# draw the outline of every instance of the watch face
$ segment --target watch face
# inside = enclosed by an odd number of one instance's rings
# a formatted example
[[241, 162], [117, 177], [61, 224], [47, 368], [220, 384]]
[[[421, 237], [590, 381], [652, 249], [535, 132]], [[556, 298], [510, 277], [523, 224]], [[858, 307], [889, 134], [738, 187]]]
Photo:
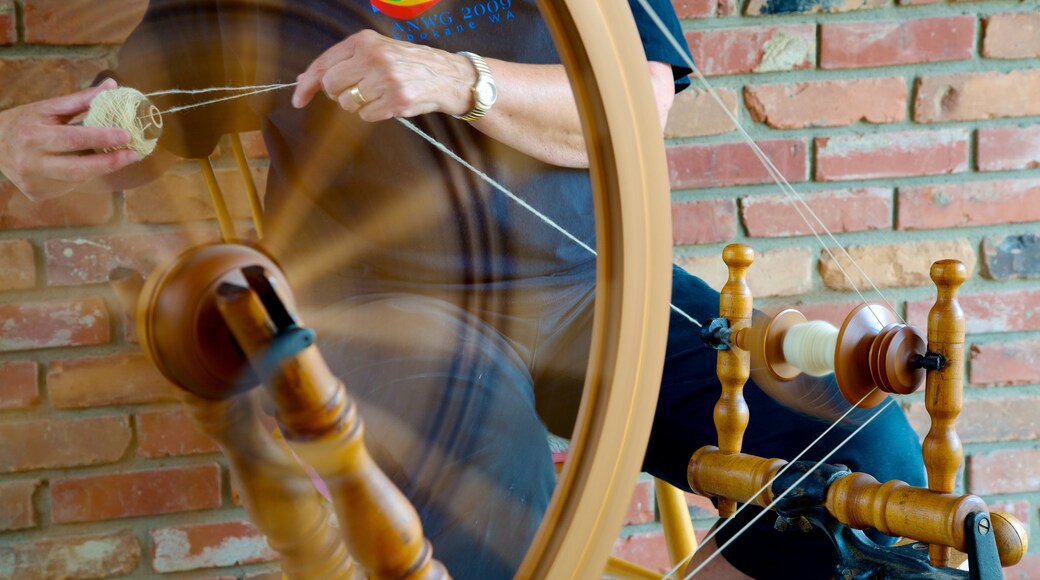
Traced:
[[480, 80], [474, 88], [474, 97], [476, 104], [482, 108], [487, 108], [494, 104], [497, 98], [497, 88], [493, 82], [489, 82], [485, 80]]

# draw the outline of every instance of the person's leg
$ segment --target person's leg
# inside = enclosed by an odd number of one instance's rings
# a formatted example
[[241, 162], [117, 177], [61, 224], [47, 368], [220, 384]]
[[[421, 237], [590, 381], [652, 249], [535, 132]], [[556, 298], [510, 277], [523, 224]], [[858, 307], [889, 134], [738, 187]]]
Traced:
[[[698, 327], [673, 312], [663, 382], [644, 466], [647, 471], [687, 490], [686, 467], [691, 455], [701, 446], [718, 444], [712, 412], [721, 390], [716, 376], [716, 353], [701, 342]], [[744, 453], [789, 459], [804, 449], [832, 423], [812, 415], [812, 401], [836, 390], [831, 377], [820, 379], [805, 377], [779, 387], [793, 394], [782, 403], [752, 380], [747, 383], [743, 392], [750, 411], [750, 421], [743, 440]], [[764, 516], [724, 554], [731, 563], [756, 578], [827, 577], [833, 574], [833, 552], [826, 538], [819, 532], [807, 535], [775, 532], [772, 528], [775, 518]], [[899, 479], [916, 486], [925, 484], [919, 440], [896, 405], [890, 406], [827, 461], [869, 473], [880, 480]], [[718, 293], [699, 280], [676, 267], [673, 284], [673, 303], [703, 323], [718, 316]], [[851, 434], [872, 412], [856, 411], [853, 419], [838, 426], [804, 457], [805, 461], [819, 459]], [[741, 526], [734, 522], [719, 537], [721, 543]], [[804, 401], [803, 408], [797, 411], [790, 405]], [[776, 385], [769, 385], [769, 392], [777, 394]], [[814, 393], [808, 399], [796, 393]]]
[[436, 556], [455, 578], [508, 578], [515, 572], [538, 526], [554, 487], [554, 474], [545, 429], [535, 413], [528, 369], [499, 335], [475, 318], [442, 301], [405, 295], [386, 295], [343, 302], [324, 309], [316, 325], [319, 345], [334, 372], [343, 378], [348, 390], [357, 400], [366, 425], [366, 442], [380, 465], [416, 506]]

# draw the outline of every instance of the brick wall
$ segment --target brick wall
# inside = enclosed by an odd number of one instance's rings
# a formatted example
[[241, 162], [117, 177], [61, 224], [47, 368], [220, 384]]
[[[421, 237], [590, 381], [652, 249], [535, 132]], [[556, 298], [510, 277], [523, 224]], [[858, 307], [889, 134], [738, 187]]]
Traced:
[[[941, 3], [916, 0], [799, 0], [793, 2], [674, 0], [699, 63], [725, 102], [873, 280], [911, 322], [922, 323], [934, 293], [925, 276], [931, 260], [953, 257], [967, 261], [974, 275], [962, 292], [971, 347], [965, 408], [959, 426], [968, 460], [961, 487], [1015, 512], [1035, 532], [1040, 491], [1040, 429], [1032, 419], [1040, 394], [1033, 354], [1040, 343], [1038, 233], [1040, 206], [1040, 17], [1035, 3], [1000, 0]], [[77, 195], [32, 205], [0, 178], [0, 549], [1, 573], [21, 578], [172, 574], [176, 577], [266, 578], [272, 556], [233, 500], [227, 470], [211, 442], [196, 433], [172, 399], [171, 390], [139, 355], [132, 327], [105, 284], [107, 272], [120, 265], [146, 270], [181, 246], [217, 237], [208, 203], [191, 164], [175, 168], [156, 185], [109, 195]], [[716, 284], [721, 273], [718, 251], [731, 240], [748, 241], [760, 254], [750, 276], [760, 307], [801, 305], [808, 315], [838, 321], [858, 299], [733, 129], [701, 90], [680, 94], [668, 130], [677, 260]], [[0, 109], [76, 90], [113, 61], [114, 49], [139, 18], [142, 0], [0, 0]], [[646, 565], [666, 568], [648, 480], [640, 482], [616, 551]], [[226, 158], [216, 159], [234, 215], [246, 226], [248, 214], [241, 187]], [[904, 406], [916, 427], [927, 428], [921, 397], [909, 397]], [[710, 524], [711, 504], [691, 497], [691, 510], [700, 528]], [[260, 183], [265, 173], [262, 148], [252, 136], [248, 143]], [[1040, 577], [1040, 555], [1015, 570], [1019, 577]]]

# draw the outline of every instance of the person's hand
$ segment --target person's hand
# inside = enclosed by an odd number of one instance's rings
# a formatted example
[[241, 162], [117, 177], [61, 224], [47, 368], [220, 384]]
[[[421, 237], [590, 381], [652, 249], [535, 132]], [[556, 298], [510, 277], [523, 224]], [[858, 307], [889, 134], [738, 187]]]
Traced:
[[126, 130], [119, 128], [94, 128], [67, 124], [75, 117], [87, 111], [92, 100], [99, 92], [116, 88], [116, 83], [110, 79], [98, 86], [69, 95], [28, 104], [0, 112], [0, 172], [32, 200], [39, 200], [58, 196], [85, 185], [92, 180], [113, 173], [141, 159], [137, 153], [123, 148], [130, 142], [130, 136]]
[[293, 105], [299, 108], [306, 106], [321, 89], [346, 111], [355, 112], [365, 121], [378, 121], [396, 117], [411, 117], [435, 111], [458, 115], [466, 114], [472, 106], [471, 88], [477, 77], [476, 70], [467, 57], [428, 47], [391, 39], [371, 30], [365, 30], [352, 35], [324, 52], [298, 78], [299, 83], [293, 97]]

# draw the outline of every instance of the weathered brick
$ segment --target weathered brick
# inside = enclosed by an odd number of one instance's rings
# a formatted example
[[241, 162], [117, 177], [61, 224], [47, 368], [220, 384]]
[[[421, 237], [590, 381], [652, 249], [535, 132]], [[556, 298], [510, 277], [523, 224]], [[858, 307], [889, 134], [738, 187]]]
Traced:
[[129, 422], [125, 416], [103, 416], [77, 419], [43, 419], [0, 424], [0, 472], [6, 473], [41, 469], [112, 463], [122, 458], [130, 445], [132, 434]]
[[830, 69], [870, 67], [970, 59], [974, 52], [976, 23], [974, 15], [966, 15], [881, 22], [826, 23], [820, 26], [820, 68]]
[[969, 379], [971, 384], [981, 386], [990, 386], [1040, 383], [1040, 366], [1036, 365], [1040, 357], [1040, 341], [1026, 340], [1022, 341], [1005, 341], [993, 344], [975, 344], [971, 346], [969, 355], [970, 365]]
[[695, 201], [675, 202], [672, 206], [672, 223], [674, 244], [679, 245], [709, 243], [726, 241], [732, 239], [736, 233], [736, 210], [735, 203], [731, 200], [701, 200]]
[[809, 68], [815, 63], [815, 25], [771, 26], [689, 31], [685, 33], [694, 61], [705, 76], [788, 70]]
[[1040, 450], [1032, 449], [1023, 450], [1000, 450], [972, 455], [967, 459], [968, 492], [980, 495], [1031, 491], [1040, 488]]
[[983, 240], [982, 251], [982, 272], [984, 277], [997, 280], [1006, 280], [1014, 278], [1040, 278], [1040, 235], [1028, 233], [1026, 234], [998, 237], [988, 236]]
[[24, 22], [26, 39], [28, 43], [59, 45], [103, 44], [120, 44], [139, 23], [148, 4], [146, 0], [28, 0], [25, 4]]
[[157, 266], [173, 258], [186, 248], [196, 244], [216, 241], [220, 238], [213, 229], [193, 229], [173, 232], [129, 234], [106, 236], [51, 239], [45, 242], [44, 249], [48, 286], [56, 286], [107, 283], [111, 271], [117, 268], [131, 268], [146, 276]]
[[168, 382], [148, 359], [142, 354], [91, 357], [52, 361], [48, 367], [46, 379], [51, 403], [57, 408], [75, 408], [148, 403], [176, 400], [174, 386]]
[[981, 51], [985, 58], [1007, 59], [1035, 58], [1040, 57], [1040, 13], [1034, 12], [995, 14], [983, 18], [983, 39]]
[[[965, 315], [967, 334], [1040, 330], [1040, 291], [1032, 290], [1023, 291], [989, 292], [981, 294], [958, 294], [958, 301]], [[920, 301], [911, 301], [907, 303], [907, 318], [910, 323], [925, 329], [927, 322], [927, 314], [934, 303], [934, 299]]]
[[691, 509], [691, 517], [695, 519], [700, 518], [718, 518], [718, 510], [709, 498], [688, 492], [684, 492], [684, 496], [687, 504]]
[[782, 303], [761, 305], [760, 309], [768, 315], [773, 316], [785, 309], [790, 308], [797, 309], [810, 321], [820, 320], [828, 322], [839, 328], [851, 311], [862, 303], [850, 301], [818, 303], [803, 303], [786, 301]]
[[[856, 188], [844, 190], [822, 191], [801, 195], [803, 203], [780, 194], [743, 197], [740, 201], [742, 219], [750, 237], [775, 237], [809, 235], [826, 231], [834, 233], [887, 229], [892, 228], [893, 191], [888, 188]], [[814, 219], [806, 209], [806, 205], [819, 220]]]
[[0, 304], [0, 351], [15, 351], [56, 347], [86, 345], [107, 343], [110, 339], [109, 316], [103, 300], [97, 296], [79, 299], [13, 304]]
[[612, 547], [611, 554], [623, 560], [634, 563], [658, 572], [665, 572], [671, 568], [665, 540], [661, 530], [645, 532], [639, 532], [619, 538]]
[[52, 227], [63, 227], [105, 224], [113, 217], [112, 193], [93, 193], [73, 192], [58, 198], [36, 202], [31, 201], [9, 182], [0, 179], [0, 229], [22, 229]]
[[[798, 295], [811, 289], [812, 279], [811, 267], [814, 253], [802, 247], [764, 252], [757, 255], [755, 261], [749, 270], [748, 283], [754, 296], [761, 297]], [[719, 255], [683, 257], [678, 259], [678, 264], [693, 274], [701, 278], [712, 287], [718, 289], [722, 287], [727, 278], [727, 270]]]
[[[987, 506], [991, 512], [1002, 512], [1010, 514], [1014, 516], [1028, 528], [1029, 526], [1031, 507], [1029, 500], [1010, 500], [1008, 501], [999, 501], [995, 502], [987, 501]], [[1005, 571], [1005, 578], [1011, 578], [1015, 576], [1007, 576]]]
[[[241, 133], [240, 137], [245, 155], [249, 159], [265, 159], [269, 158], [269, 153], [261, 131], [251, 131], [249, 132]], [[257, 184], [258, 188], [263, 184]]]
[[33, 502], [33, 497], [36, 490], [41, 485], [41, 479], [23, 480], [8, 481], [0, 483], [0, 531], [18, 530], [36, 527], [38, 523]]
[[1001, 569], [1005, 580], [1034, 580], [1040, 577], [1040, 554], [1027, 554], [1019, 563], [1013, 566]]
[[[1033, 440], [1040, 437], [1040, 425], [1036, 425], [1035, 414], [1031, 412], [1040, 401], [1040, 397], [1018, 397], [975, 399], [965, 401], [956, 423], [957, 432], [963, 442], [972, 443]], [[911, 425], [922, 439], [929, 432], [930, 420], [923, 402], [914, 402], [906, 406], [907, 415]]]
[[12, 44], [17, 41], [16, 20], [15, 6], [13, 0], [0, 0], [0, 45]]
[[36, 280], [36, 269], [34, 259], [34, 251], [30, 242], [26, 240], [0, 240], [0, 291], [34, 288]]
[[902, 187], [897, 190], [897, 228], [904, 230], [929, 229], [1016, 223], [1040, 220], [1040, 180], [1003, 180], [1000, 181], [957, 183], [916, 187]]
[[745, 12], [748, 15], [799, 14], [830, 13], [838, 13], [883, 7], [891, 4], [891, 0], [797, 0], [793, 2], [772, 0], [749, 0]]
[[34, 102], [47, 98], [68, 94], [86, 87], [105, 66], [104, 62], [91, 59], [47, 57], [0, 58], [0, 78], [6, 79], [0, 86], [0, 110], [26, 103]]
[[832, 137], [819, 137], [815, 138], [816, 164], [815, 179], [823, 181], [866, 179], [959, 173], [968, 170], [969, 132], [965, 129], [840, 135]]
[[717, 7], [719, 0], [671, 0], [677, 15], [680, 19], [685, 18], [702, 18], [715, 16]]
[[23, 580], [50, 580], [59, 578], [69, 580], [83, 580], [119, 576], [131, 573], [137, 567], [141, 554], [141, 549], [132, 531], [125, 530], [84, 536], [64, 537], [52, 537], [44, 539], [17, 543], [0, 544], [0, 562], [4, 563], [5, 577]]
[[[846, 248], [847, 256], [843, 253], [835, 253], [835, 257], [844, 269], [844, 275], [830, 255], [821, 256], [819, 270], [825, 286], [830, 289], [844, 291], [870, 288], [870, 280], [879, 288], [932, 285], [929, 275], [931, 264], [938, 259], [954, 258], [963, 261], [967, 266], [969, 272], [973, 271], [976, 259], [974, 249], [967, 239], [945, 241], [928, 241], [915, 243], [868, 246], [854, 246]], [[852, 265], [849, 257], [858, 267]]]
[[1040, 69], [1027, 69], [1005, 72], [991, 72], [921, 77], [916, 82], [913, 117], [917, 123], [929, 123], [1040, 115], [1040, 101], [1031, 97], [1040, 91]]
[[219, 523], [192, 525], [154, 529], [149, 532], [152, 542], [152, 567], [155, 572], [164, 573], [272, 561], [279, 556], [267, 545], [266, 538], [248, 521], [232, 521]]
[[221, 506], [220, 483], [220, 470], [216, 464], [201, 465], [116, 473], [75, 478], [61, 478], [53, 480], [50, 487], [51, 493], [52, 520], [57, 523], [83, 522], [216, 508]]
[[848, 80], [818, 81], [789, 84], [751, 85], [745, 87], [744, 94], [746, 104], [753, 119], [772, 128], [785, 129], [844, 126], [863, 121], [870, 123], [892, 123], [904, 120], [907, 96], [906, 82], [900, 78], [890, 77]]
[[[680, 189], [767, 183], [773, 182], [767, 171], [745, 142], [731, 143], [697, 144], [671, 147], [667, 151], [671, 185], [673, 189]], [[758, 145], [789, 182], [801, 182], [807, 178], [806, 144], [801, 139], [759, 141]]]
[[39, 393], [36, 362], [31, 361], [14, 361], [0, 364], [0, 410], [25, 408], [36, 405], [39, 399]]
[[216, 452], [220, 449], [212, 439], [198, 430], [188, 413], [182, 409], [139, 412], [136, 416], [138, 455], [151, 458]]
[[[210, 196], [201, 172], [169, 171], [159, 179], [124, 193], [126, 220], [142, 223], [169, 223], [216, 219]], [[218, 168], [215, 173], [230, 214], [235, 219], [246, 219], [252, 217], [244, 180], [237, 168]], [[259, 195], [262, 200], [266, 191], [267, 167], [255, 167], [250, 170]]]
[[[719, 105], [708, 91], [690, 88], [676, 95], [664, 131], [666, 138], [696, 137], [728, 133], [735, 130], [736, 126], [730, 118], [721, 111]], [[716, 92], [727, 108], [735, 117], [737, 113], [737, 99], [736, 92], [730, 89], [716, 88]]]
[[623, 525], [635, 525], [648, 523], [654, 521], [655, 517], [655, 506], [653, 488], [653, 480], [645, 479], [638, 482], [635, 489], [624, 519]]
[[977, 129], [976, 138], [977, 149], [976, 162], [977, 168], [981, 171], [995, 171], [1040, 168], [1040, 125], [985, 127]]

